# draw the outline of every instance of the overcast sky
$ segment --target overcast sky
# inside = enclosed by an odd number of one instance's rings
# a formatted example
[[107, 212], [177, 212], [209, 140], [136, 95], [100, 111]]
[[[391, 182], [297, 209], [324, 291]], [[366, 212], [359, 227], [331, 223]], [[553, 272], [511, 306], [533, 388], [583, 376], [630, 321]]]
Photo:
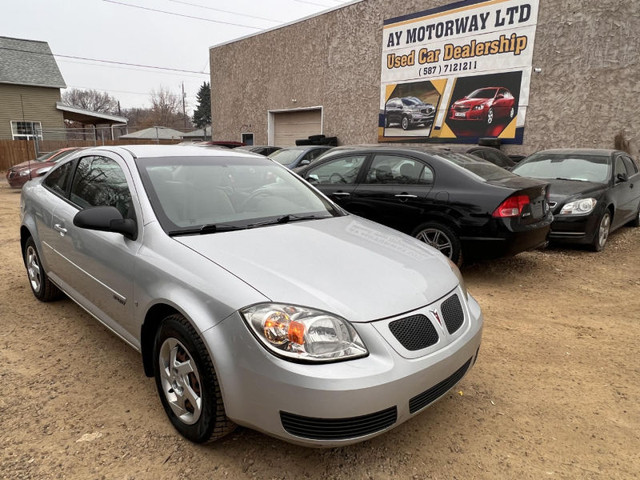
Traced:
[[[179, 95], [184, 81], [188, 111], [192, 110], [196, 103], [196, 94], [203, 82], [209, 81], [209, 47], [268, 29], [351, 2], [347, 0], [61, 0], [28, 0], [12, 1], [2, 0], [0, 11], [0, 36], [47, 41], [54, 55], [68, 88], [94, 89], [106, 92], [120, 101], [122, 108], [150, 107], [150, 92], [164, 87]], [[171, 71], [92, 61], [68, 57], [77, 57], [130, 64], [160, 67], [185, 71]]]

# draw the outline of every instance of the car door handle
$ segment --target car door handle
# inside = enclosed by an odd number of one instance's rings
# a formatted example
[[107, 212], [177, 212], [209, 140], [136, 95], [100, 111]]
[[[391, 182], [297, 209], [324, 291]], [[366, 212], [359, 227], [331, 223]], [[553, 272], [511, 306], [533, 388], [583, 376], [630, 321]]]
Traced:
[[63, 227], [63, 226], [59, 224], [55, 224], [54, 227], [54, 229], [60, 233], [60, 236], [64, 236], [67, 232], [67, 229]]
[[345, 197], [350, 196], [350, 193], [348, 192], [333, 192], [332, 195], [341, 197]]
[[418, 198], [417, 195], [409, 194], [408, 194], [402, 193], [404, 194], [399, 194], [395, 195], [395, 197], [400, 198], [406, 198], [404, 199], [413, 198]]

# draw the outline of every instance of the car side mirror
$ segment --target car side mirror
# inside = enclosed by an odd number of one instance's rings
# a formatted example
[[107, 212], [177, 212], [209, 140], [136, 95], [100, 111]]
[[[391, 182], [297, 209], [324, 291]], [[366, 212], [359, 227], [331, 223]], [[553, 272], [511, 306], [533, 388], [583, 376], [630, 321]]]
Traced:
[[496, 97], [496, 99], [500, 99], [504, 98], [504, 95], [502, 94], [498, 94]]
[[80, 228], [121, 234], [127, 238], [134, 240], [137, 238], [137, 225], [134, 219], [125, 219], [117, 209], [112, 206], [98, 206], [96, 207], [90, 207], [80, 211], [74, 216], [73, 221], [74, 225]]
[[302, 160], [301, 160], [298, 166], [305, 166], [309, 164], [310, 162], [311, 164], [310, 160], [306, 159]]
[[314, 184], [315, 184], [319, 183], [319, 179], [317, 176], [317, 175], [312, 174], [308, 176], [307, 175], [306, 179], [309, 183]]
[[628, 180], [628, 175], [625, 173], [618, 173], [616, 177], [617, 184], [618, 183], [627, 182]]

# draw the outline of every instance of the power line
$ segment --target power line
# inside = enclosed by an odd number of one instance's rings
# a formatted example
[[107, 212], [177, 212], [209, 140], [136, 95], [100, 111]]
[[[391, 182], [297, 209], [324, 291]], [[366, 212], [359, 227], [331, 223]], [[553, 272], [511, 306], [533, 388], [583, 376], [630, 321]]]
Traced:
[[139, 64], [108, 60], [97, 59], [85, 57], [66, 55], [45, 52], [41, 52], [5, 47], [0, 47], [1, 50], [6, 50], [39, 55], [48, 56], [52, 55], [56, 57], [104, 63], [118, 65], [123, 65], [133, 67], [138, 67], [151, 69], [162, 70], [185, 73], [189, 73], [201, 75], [211, 75], [208, 73], [189, 70], [166, 67], [160, 67], [151, 65]]
[[207, 6], [195, 4], [183, 1], [177, 0], [168, 0], [168, 1], [179, 4], [215, 11], [236, 15], [242, 16], [248, 18], [263, 20], [276, 23], [282, 23], [282, 20], [278, 20], [270, 19], [262, 17], [254, 16], [242, 13], [219, 9]]
[[235, 26], [257, 30], [263, 30], [263, 27], [257, 27], [253, 26], [221, 21], [188, 15], [165, 11], [142, 6], [134, 5], [118, 2], [114, 0], [102, 0], [105, 2], [144, 10], [187, 18], [198, 20], [205, 21], [213, 23]]

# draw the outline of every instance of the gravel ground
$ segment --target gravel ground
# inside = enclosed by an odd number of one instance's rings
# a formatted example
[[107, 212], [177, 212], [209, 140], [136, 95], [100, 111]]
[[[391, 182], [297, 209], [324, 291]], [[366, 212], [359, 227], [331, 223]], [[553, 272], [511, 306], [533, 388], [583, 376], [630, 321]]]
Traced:
[[38, 302], [31, 294], [19, 251], [19, 193], [0, 185], [0, 380], [4, 392], [0, 397], [0, 479], [349, 479], [631, 479], [640, 477], [640, 368], [636, 357], [640, 335], [640, 229], [626, 227], [613, 234], [604, 252], [596, 254], [579, 249], [554, 248], [469, 266], [462, 270], [470, 291], [480, 302], [485, 316], [484, 338], [479, 361], [469, 374], [443, 399], [407, 423], [370, 441], [339, 449], [309, 449], [290, 445], [248, 429], [240, 429], [223, 440], [207, 446], [193, 445], [178, 435], [166, 419], [152, 380], [144, 376], [139, 355], [68, 299], [46, 304]]

